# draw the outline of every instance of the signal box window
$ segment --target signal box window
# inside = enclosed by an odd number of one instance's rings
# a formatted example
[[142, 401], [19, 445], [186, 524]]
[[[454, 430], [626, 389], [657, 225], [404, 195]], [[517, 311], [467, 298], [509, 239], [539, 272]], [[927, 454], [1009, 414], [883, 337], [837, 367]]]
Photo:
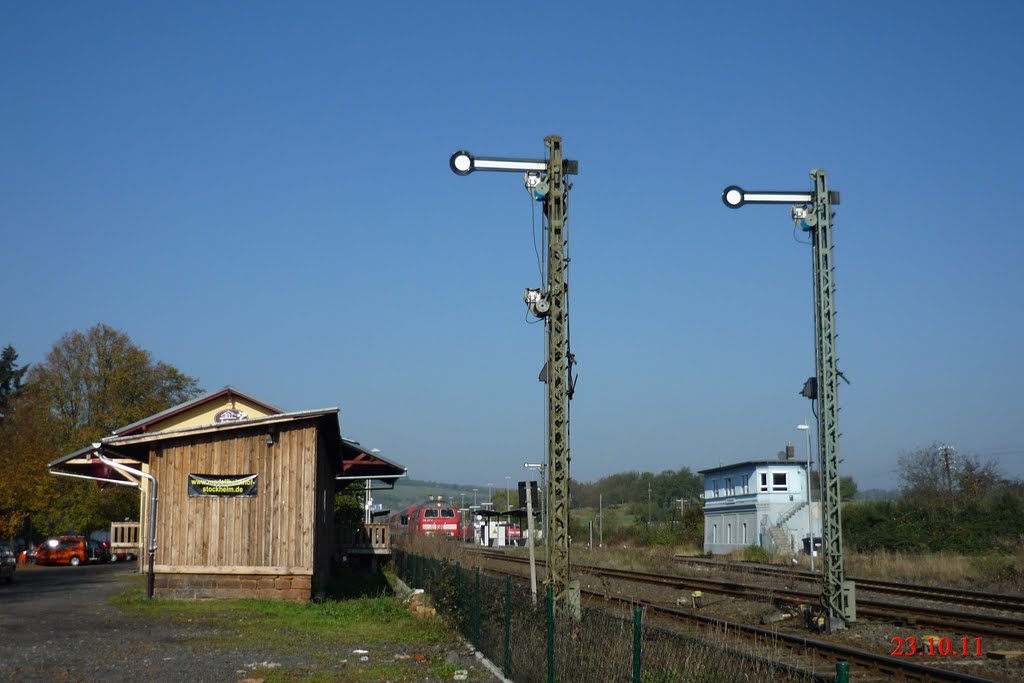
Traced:
[[760, 492], [766, 492], [769, 490], [768, 485], [768, 472], [760, 472]]
[[788, 491], [787, 480], [787, 473], [783, 472], [773, 473], [772, 491]]

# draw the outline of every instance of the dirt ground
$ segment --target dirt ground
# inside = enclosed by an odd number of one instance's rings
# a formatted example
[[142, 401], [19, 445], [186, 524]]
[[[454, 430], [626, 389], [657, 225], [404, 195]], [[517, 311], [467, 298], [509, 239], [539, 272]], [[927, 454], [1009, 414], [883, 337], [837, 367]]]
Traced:
[[[272, 669], [316, 671], [317, 680], [357, 680], [362, 658], [408, 662], [408, 681], [432, 680], [425, 671], [417, 675], [413, 655], [393, 646], [367, 644], [365, 655], [340, 646], [328, 655], [336, 664], [331, 671], [315, 670], [325, 654], [320, 643], [315, 654], [294, 653], [285, 655], [253, 648], [211, 647], [203, 643], [211, 634], [200, 627], [127, 615], [107, 602], [110, 595], [141, 584], [132, 564], [118, 564], [82, 567], [19, 567], [12, 584], [0, 583], [0, 680], [25, 682], [78, 681], [173, 681], [208, 682], [260, 680], [259, 672]], [[468, 673], [468, 681], [492, 681], [496, 678], [472, 655], [471, 649], [454, 645], [443, 654]]]

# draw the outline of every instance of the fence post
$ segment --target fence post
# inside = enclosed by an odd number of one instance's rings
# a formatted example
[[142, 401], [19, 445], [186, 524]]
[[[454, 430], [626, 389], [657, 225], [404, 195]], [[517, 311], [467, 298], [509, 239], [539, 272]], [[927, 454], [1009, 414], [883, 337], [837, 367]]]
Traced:
[[642, 636], [642, 611], [639, 607], [634, 609], [634, 632], [633, 655], [633, 679], [634, 683], [640, 683], [641, 679], [641, 658]]
[[554, 600], [553, 587], [548, 584], [546, 592], [546, 613], [547, 635], [547, 679], [548, 683], [555, 683], [554, 638]]
[[480, 567], [475, 567], [475, 588], [474, 611], [474, 645], [477, 651], [481, 650], [480, 646], [481, 640], [481, 574]]
[[511, 678], [511, 650], [510, 645], [511, 617], [512, 579], [511, 575], [506, 575], [504, 627], [504, 665], [503, 670], [506, 677]]
[[461, 562], [457, 562], [455, 569], [455, 593], [454, 606], [456, 618], [461, 622], [462, 608], [461, 599], [462, 587], [461, 589], [462, 577], [462, 571]]

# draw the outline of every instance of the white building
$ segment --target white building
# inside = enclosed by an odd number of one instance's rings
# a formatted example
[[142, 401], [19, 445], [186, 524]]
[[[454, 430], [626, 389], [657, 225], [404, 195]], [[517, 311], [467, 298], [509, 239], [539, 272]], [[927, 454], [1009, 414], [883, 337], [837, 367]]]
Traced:
[[704, 517], [705, 527], [704, 550], [716, 554], [724, 554], [752, 545], [759, 545], [772, 552], [789, 553], [803, 552], [805, 538], [809, 537], [809, 527], [813, 525], [815, 538], [820, 536], [820, 503], [813, 503], [809, 521], [806, 463], [794, 461], [791, 446], [787, 448], [788, 458], [780, 454], [780, 459], [749, 461], [702, 470], [704, 478]]

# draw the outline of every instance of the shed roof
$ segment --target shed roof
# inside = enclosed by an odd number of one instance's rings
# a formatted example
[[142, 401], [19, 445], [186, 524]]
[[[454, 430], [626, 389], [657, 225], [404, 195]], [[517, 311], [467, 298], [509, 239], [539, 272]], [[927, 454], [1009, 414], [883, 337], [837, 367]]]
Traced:
[[139, 464], [148, 462], [151, 444], [202, 435], [251, 431], [256, 430], [273, 431], [273, 428], [289, 422], [315, 421], [328, 431], [328, 445], [337, 480], [374, 479], [391, 484], [397, 479], [406, 476], [405, 468], [374, 453], [363, 450], [358, 443], [341, 439], [337, 416], [340, 409], [332, 408], [289, 413], [281, 413], [266, 417], [211, 425], [205, 425], [151, 433], [139, 432], [122, 436], [111, 436], [48, 463], [49, 471], [53, 474], [133, 486], [133, 481], [100, 460], [100, 453], [114, 461]]

